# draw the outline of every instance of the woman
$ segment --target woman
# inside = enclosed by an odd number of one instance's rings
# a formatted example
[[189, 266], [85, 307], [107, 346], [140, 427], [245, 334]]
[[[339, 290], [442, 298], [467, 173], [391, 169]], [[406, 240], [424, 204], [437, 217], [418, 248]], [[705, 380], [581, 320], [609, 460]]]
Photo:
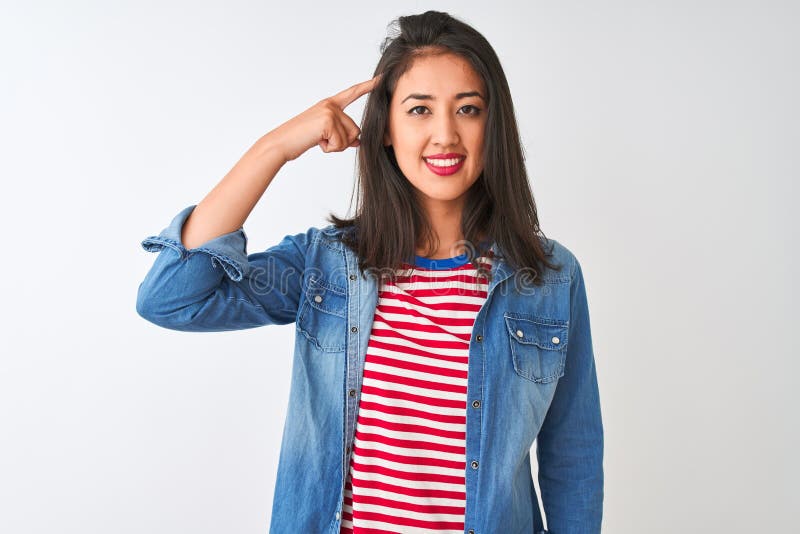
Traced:
[[[546, 532], [531, 475], [530, 450], [536, 439], [540, 489], [550, 533], [600, 532], [603, 496], [603, 432], [587, 302], [580, 263], [566, 247], [542, 235], [527, 177], [508, 84], [495, 52], [476, 30], [443, 12], [430, 12], [399, 18], [399, 34], [386, 40], [374, 77], [322, 101], [261, 137], [201, 203], [184, 208], [161, 233], [142, 242], [146, 250], [161, 252], [139, 288], [137, 310], [144, 318], [163, 327], [186, 331], [220, 331], [296, 322], [296, 339], [289, 406], [283, 434], [270, 532], [380, 532], [497, 533]], [[281, 167], [317, 144], [326, 153], [358, 147], [359, 200], [354, 218], [344, 220], [330, 214], [330, 226], [292, 235], [263, 252], [247, 255], [244, 221]], [[361, 128], [342, 111], [350, 103], [369, 92]]]

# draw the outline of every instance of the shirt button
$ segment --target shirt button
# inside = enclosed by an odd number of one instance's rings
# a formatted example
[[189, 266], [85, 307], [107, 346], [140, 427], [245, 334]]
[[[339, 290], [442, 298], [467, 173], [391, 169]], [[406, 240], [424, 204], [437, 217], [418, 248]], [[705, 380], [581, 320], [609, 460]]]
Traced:
[[350, 389], [349, 392], [349, 396], [351, 397], [355, 397], [356, 393], [356, 390], [354, 389]]
[[525, 335], [524, 334], [522, 330], [517, 330], [516, 333], [517, 336], [521, 338]]
[[472, 529], [471, 528], [468, 532], [468, 534], [474, 534], [474, 530]]
[[474, 400], [472, 403], [472, 407], [475, 408], [480, 408], [481, 404], [480, 400]]
[[335, 517], [338, 521], [340, 518], [340, 513], [338, 512], [336, 512]]
[[471, 467], [474, 469], [477, 469], [479, 464], [478, 461], [473, 460], [471, 463]]
[[557, 344], [561, 343], [560, 342], [560, 339], [557, 337], [553, 337], [552, 339], [552, 343]]
[[349, 277], [349, 279], [353, 281], [357, 278], [355, 274], [351, 274]]
[[476, 338], [477, 341], [480, 342], [483, 340], [483, 336], [481, 335], [477, 335]]
[[348, 446], [350, 445], [346, 446], [345, 451], [347, 453], [351, 452], [350, 451], [350, 446]]
[[354, 326], [351, 327], [351, 332], [355, 333], [358, 332], [358, 327]]
[[323, 300], [321, 296], [318, 295], [314, 297], [314, 301], [318, 303], [319, 303]]

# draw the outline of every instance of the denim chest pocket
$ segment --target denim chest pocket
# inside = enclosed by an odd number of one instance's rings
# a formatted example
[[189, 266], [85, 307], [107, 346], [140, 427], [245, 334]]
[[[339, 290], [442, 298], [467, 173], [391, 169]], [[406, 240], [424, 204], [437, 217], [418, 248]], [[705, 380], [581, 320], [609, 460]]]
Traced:
[[319, 276], [311, 275], [307, 279], [303, 293], [303, 297], [296, 322], [297, 328], [309, 341], [319, 349], [326, 352], [340, 352], [345, 350], [346, 342], [347, 295], [346, 290], [328, 282]]
[[504, 314], [509, 337], [514, 368], [517, 374], [524, 378], [536, 383], [547, 383], [555, 380], [564, 374], [567, 347], [568, 343], [568, 321], [508, 312]]

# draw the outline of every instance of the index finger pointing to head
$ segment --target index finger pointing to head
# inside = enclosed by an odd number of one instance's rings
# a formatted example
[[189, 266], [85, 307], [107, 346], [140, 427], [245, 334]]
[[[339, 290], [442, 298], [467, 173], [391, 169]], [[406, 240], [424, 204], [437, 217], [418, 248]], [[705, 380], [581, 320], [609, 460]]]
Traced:
[[330, 98], [343, 109], [363, 95], [371, 91], [379, 81], [382, 74], [379, 74], [368, 80], [356, 84], [338, 93]]

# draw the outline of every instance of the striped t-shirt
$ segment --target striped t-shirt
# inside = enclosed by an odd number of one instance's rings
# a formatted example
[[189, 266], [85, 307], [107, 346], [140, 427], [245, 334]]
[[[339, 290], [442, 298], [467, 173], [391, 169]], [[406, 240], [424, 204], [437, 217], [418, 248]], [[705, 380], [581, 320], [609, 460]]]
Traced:
[[[465, 255], [444, 259], [428, 259], [417, 255], [413, 272], [406, 270], [395, 281], [381, 284], [376, 311], [366, 353], [363, 380], [352, 455], [345, 487], [341, 524], [341, 533], [419, 533], [462, 534], [464, 529], [466, 448], [466, 424], [468, 353], [474, 320], [487, 295], [488, 279], [480, 276]], [[491, 269], [493, 255], [491, 250], [478, 261], [487, 270]]]

